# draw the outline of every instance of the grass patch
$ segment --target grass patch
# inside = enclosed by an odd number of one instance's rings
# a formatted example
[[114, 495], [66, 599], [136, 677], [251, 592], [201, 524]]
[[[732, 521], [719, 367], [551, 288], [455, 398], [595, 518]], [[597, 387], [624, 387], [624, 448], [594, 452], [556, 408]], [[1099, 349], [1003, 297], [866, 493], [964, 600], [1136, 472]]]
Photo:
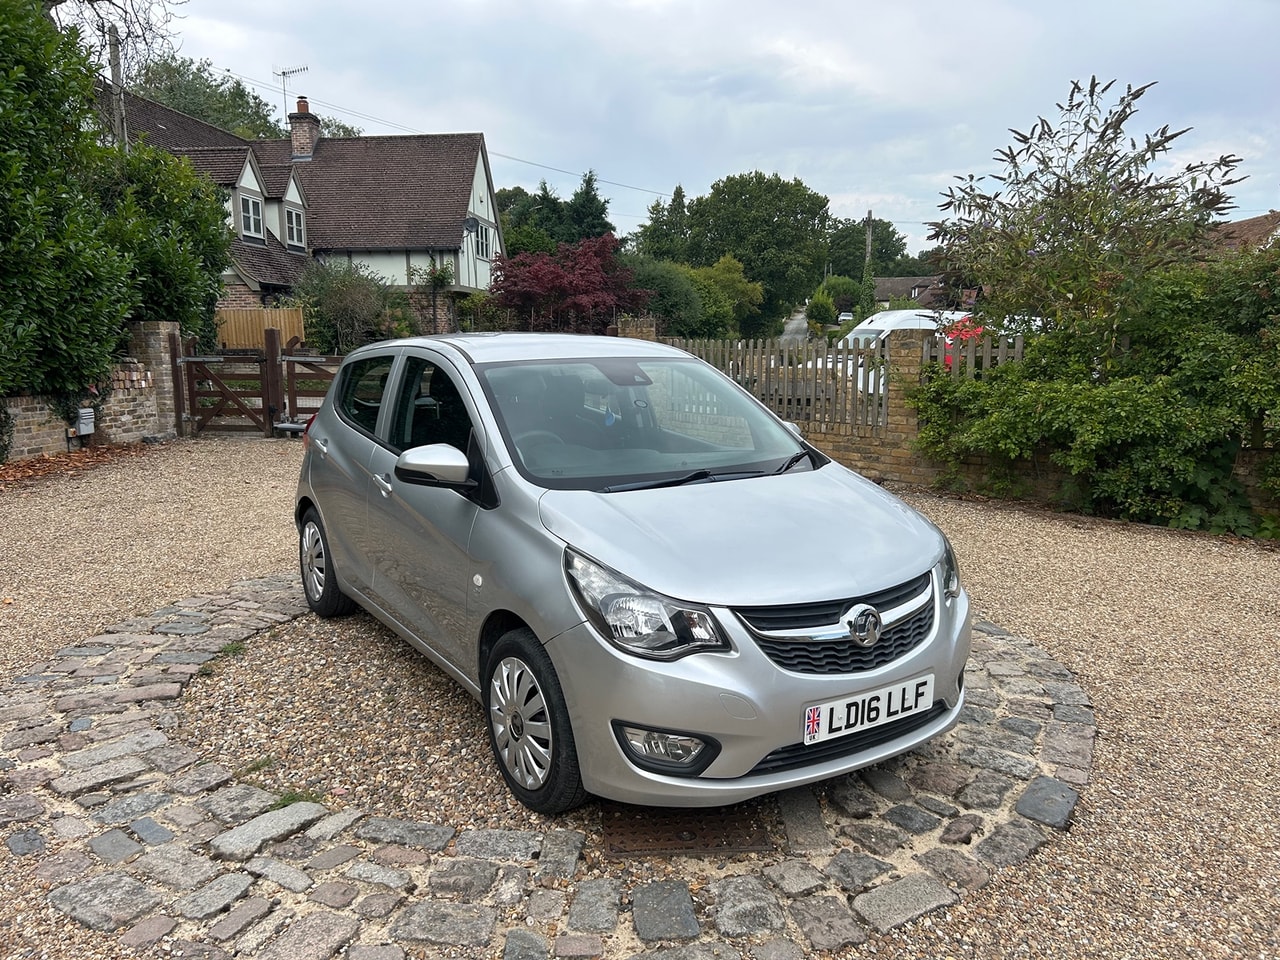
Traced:
[[302, 790], [298, 791], [285, 791], [270, 809], [281, 809], [298, 802], [322, 803], [323, 799], [321, 794], [313, 790]]
[[251, 762], [238, 770], [234, 771], [233, 776], [237, 779], [245, 778], [255, 773], [266, 769], [272, 766], [275, 762], [275, 758], [269, 755], [266, 755]]

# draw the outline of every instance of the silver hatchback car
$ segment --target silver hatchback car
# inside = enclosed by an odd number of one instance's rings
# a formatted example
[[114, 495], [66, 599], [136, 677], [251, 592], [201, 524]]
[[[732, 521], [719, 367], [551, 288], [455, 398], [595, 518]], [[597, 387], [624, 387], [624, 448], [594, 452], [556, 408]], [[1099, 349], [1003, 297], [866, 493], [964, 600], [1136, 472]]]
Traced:
[[535, 811], [553, 815], [579, 805], [589, 793], [630, 803], [682, 806], [726, 804], [852, 771], [911, 749], [954, 726], [964, 703], [963, 674], [970, 647], [969, 604], [949, 542], [934, 525], [890, 494], [823, 455], [715, 368], [673, 347], [618, 338], [536, 334], [481, 334], [407, 339], [373, 344], [349, 354], [308, 430], [295, 507], [307, 604], [321, 617], [365, 607], [480, 699], [497, 765], [514, 795]]

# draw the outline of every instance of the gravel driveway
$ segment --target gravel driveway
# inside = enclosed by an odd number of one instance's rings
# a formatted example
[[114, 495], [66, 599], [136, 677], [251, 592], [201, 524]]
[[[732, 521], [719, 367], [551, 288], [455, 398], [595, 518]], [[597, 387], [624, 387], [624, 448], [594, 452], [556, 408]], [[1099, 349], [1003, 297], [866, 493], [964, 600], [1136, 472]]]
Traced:
[[[1255, 544], [909, 492], [904, 497], [939, 523], [954, 542], [977, 614], [1039, 645], [1072, 670], [1095, 703], [1099, 732], [1092, 775], [1069, 833], [946, 911], [870, 940], [878, 957], [1275, 957], [1280, 955], [1280, 750], [1280, 553]], [[0, 670], [11, 677], [102, 626], [241, 579], [286, 570], [295, 563], [291, 503], [301, 443], [257, 440], [182, 441], [151, 448], [78, 474], [0, 485]], [[437, 762], [478, 770], [467, 796], [431, 795], [432, 818], [460, 824], [528, 826], [538, 819], [509, 801], [489, 767], [476, 709], [456, 690], [458, 734], [405, 750], [399, 770], [366, 760], [342, 712], [325, 709], [326, 702], [361, 701], [376, 721], [359, 727], [361, 737], [412, 739], [415, 717], [395, 713], [405, 670], [429, 684], [439, 679], [365, 616], [324, 625], [309, 617], [276, 631], [267, 645], [250, 642], [241, 662], [192, 687], [186, 696], [187, 736], [239, 769], [280, 751], [317, 754], [344, 790], [389, 814], [413, 816], [423, 792], [401, 788]], [[0, 845], [0, 956], [8, 956], [9, 931], [40, 932], [41, 957], [129, 956], [107, 935], [67, 929], [15, 857]], [[225, 713], [232, 692], [262, 706], [259, 712]]]

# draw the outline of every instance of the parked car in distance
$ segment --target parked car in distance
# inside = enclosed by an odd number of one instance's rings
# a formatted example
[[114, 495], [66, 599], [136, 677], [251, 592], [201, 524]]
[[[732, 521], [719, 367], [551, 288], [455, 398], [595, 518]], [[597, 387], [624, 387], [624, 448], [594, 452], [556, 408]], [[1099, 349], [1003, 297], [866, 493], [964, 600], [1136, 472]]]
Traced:
[[910, 750], [954, 726], [965, 701], [963, 675], [970, 648], [969, 603], [950, 544], [937, 527], [897, 498], [825, 456], [719, 371], [673, 347], [628, 339], [541, 334], [462, 334], [381, 342], [348, 355], [306, 432], [295, 510], [305, 602], [322, 618], [363, 607], [422, 652], [480, 701], [495, 763], [513, 794], [533, 810], [556, 815], [593, 794], [629, 803], [681, 806], [720, 805], [846, 773]]
[[852, 312], [843, 312], [838, 315], [836, 322], [837, 326], [842, 326], [853, 321], [854, 316]]

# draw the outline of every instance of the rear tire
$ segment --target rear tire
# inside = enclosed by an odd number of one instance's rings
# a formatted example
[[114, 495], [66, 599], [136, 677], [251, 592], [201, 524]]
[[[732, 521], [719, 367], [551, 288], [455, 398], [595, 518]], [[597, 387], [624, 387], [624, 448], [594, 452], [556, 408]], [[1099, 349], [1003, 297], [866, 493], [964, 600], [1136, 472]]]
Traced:
[[580, 774], [575, 742], [562, 689], [547, 652], [529, 629], [515, 629], [502, 636], [489, 653], [482, 678], [482, 694], [491, 747], [498, 767], [511, 792], [528, 808], [545, 815], [557, 815], [581, 805], [588, 798]]
[[304, 513], [299, 533], [299, 559], [305, 598], [309, 609], [319, 617], [328, 618], [347, 615], [355, 611], [357, 606], [354, 601], [343, 593], [338, 584], [332, 562], [328, 540], [318, 513], [314, 508], [310, 508]]

